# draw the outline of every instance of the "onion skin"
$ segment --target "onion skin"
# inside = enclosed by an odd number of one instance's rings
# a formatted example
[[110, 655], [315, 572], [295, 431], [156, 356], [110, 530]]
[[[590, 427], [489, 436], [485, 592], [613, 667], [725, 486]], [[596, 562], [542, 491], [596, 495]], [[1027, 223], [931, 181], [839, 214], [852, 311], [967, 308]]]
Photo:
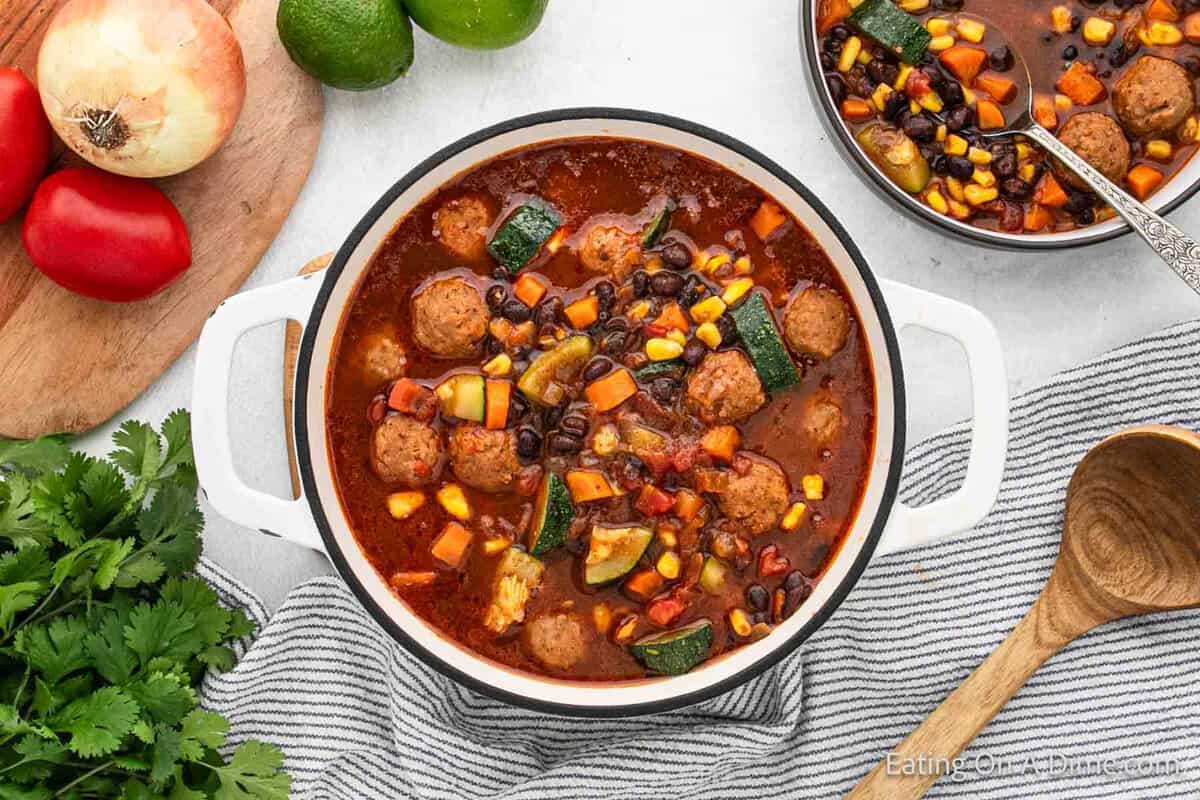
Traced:
[[68, 0], [53, 17], [39, 52], [37, 73], [42, 104], [54, 130], [72, 150], [91, 163], [110, 172], [133, 177], [164, 177], [188, 170], [215, 153], [234, 129], [246, 95], [245, 68], [241, 47], [227, 21], [204, 0]]
[[40, 184], [26, 213], [22, 233], [23, 246], [35, 266], [51, 280], [76, 293], [105, 301], [126, 302], [148, 298], [165, 288], [192, 264], [191, 242], [183, 219], [169, 199], [150, 182], [114, 175], [90, 168], [76, 168], [57, 171]]

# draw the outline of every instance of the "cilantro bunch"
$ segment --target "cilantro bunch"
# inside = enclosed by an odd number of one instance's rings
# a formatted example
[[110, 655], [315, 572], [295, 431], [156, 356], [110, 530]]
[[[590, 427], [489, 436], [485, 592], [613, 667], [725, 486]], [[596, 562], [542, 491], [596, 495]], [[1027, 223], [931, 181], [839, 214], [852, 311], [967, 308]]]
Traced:
[[252, 740], [237, 747], [227, 762], [220, 754], [229, 726], [221, 716], [198, 708], [196, 688], [207, 669], [228, 670], [235, 660], [228, 643], [252, 632], [253, 624], [241, 611], [223, 608], [211, 586], [189, 574], [200, 556], [203, 519], [196, 502], [197, 487], [188, 414], [178, 410], [165, 420], [159, 433], [145, 423], [127, 421], [114, 436], [115, 450], [104, 460], [69, 451], [64, 437], [47, 437], [29, 442], [0, 441], [0, 800], [119, 798], [126, 800], [281, 800], [289, 794], [289, 777], [281, 771], [283, 755], [277, 748]]

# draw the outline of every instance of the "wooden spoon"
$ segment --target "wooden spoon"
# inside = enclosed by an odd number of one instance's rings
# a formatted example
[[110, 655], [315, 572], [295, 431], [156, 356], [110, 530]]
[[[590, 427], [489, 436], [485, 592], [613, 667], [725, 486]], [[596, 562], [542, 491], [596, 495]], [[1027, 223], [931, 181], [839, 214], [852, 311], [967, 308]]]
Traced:
[[[1147, 426], [1130, 429], [1107, 438], [1091, 450], [1074, 471], [1067, 493], [1065, 525], [1059, 555], [1047, 583], [1030, 610], [999, 647], [910, 735], [891, 753], [892, 770], [886, 757], [846, 797], [897, 800], [922, 797], [955, 759], [1045, 661], [1082, 634], [1105, 622], [1144, 613], [1200, 607], [1200, 436], [1178, 428]], [[896, 774], [904, 764], [923, 764], [913, 775]]]

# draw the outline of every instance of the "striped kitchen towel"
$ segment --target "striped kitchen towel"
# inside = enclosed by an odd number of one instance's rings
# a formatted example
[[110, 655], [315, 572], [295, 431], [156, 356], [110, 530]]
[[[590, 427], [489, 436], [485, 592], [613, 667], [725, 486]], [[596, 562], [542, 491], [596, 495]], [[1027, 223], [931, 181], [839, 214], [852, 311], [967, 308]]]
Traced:
[[[332, 800], [419, 798], [613, 798], [824, 798], [841, 796], [981, 661], [1024, 614], [1045, 581], [1058, 548], [1066, 486], [1073, 468], [1090, 446], [1113, 431], [1138, 423], [1159, 422], [1200, 430], [1200, 322], [1176, 326], [1060, 375], [1014, 401], [1010, 453], [1002, 491], [993, 513], [972, 532], [932, 546], [875, 560], [833, 618], [797, 653], [746, 686], [690, 709], [631, 720], [572, 720], [519, 710], [464, 690], [408, 655], [372, 622], [338, 578], [320, 578], [298, 586], [270, 620], [258, 600], [211, 563], [202, 569], [232, 603], [247, 607], [263, 629], [232, 672], [206, 680], [205, 704], [232, 720], [233, 740], [259, 736], [284, 748], [297, 799]], [[960, 769], [933, 787], [930, 798], [1197, 798], [1200, 778], [1200, 613], [1186, 612], [1122, 620], [1087, 635], [1046, 664], [966, 752]], [[969, 452], [965, 425], [914, 446], [906, 459], [904, 499], [917, 505], [947, 493], [960, 481]]]

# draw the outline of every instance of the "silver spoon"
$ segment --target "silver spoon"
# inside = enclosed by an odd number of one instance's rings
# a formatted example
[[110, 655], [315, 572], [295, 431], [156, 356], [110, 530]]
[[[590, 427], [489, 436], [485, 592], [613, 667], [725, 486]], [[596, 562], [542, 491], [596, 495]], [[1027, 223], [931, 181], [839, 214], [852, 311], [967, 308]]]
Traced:
[[[1113, 183], [1034, 119], [1032, 79], [1023, 56], [1010, 44], [1009, 48], [1014, 57], [1014, 75], [1010, 76], [1020, 92], [1014, 103], [1020, 103], [1023, 110], [1019, 117], [1004, 128], [982, 132], [984, 139], [1021, 134], [1036, 142], [1073, 171], [1091, 187], [1095, 193], [1115, 210], [1129, 225], [1194, 292], [1200, 295], [1200, 244]], [[975, 19], [1003, 37], [1003, 29], [990, 20], [973, 14], [958, 14], [959, 18]]]

